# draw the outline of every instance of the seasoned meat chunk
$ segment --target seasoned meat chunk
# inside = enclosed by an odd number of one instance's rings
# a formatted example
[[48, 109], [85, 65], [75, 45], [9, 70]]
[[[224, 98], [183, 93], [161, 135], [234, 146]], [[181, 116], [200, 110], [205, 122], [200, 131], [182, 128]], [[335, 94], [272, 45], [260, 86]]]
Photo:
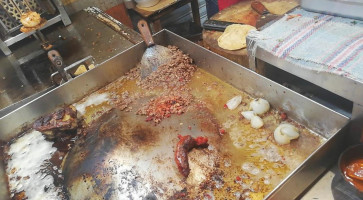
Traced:
[[184, 136], [178, 135], [179, 141], [177, 144], [175, 152], [175, 161], [181, 174], [186, 177], [189, 175], [190, 171], [188, 159], [188, 153], [191, 149], [196, 148], [204, 148], [208, 147], [208, 138], [204, 137], [200, 137], [194, 138], [192, 136], [188, 135]]
[[36, 130], [41, 132], [57, 130], [72, 130], [76, 128], [77, 128], [78, 123], [77, 118], [77, 110], [72, 106], [69, 106], [62, 108], [50, 114], [41, 117], [33, 123], [33, 128]]

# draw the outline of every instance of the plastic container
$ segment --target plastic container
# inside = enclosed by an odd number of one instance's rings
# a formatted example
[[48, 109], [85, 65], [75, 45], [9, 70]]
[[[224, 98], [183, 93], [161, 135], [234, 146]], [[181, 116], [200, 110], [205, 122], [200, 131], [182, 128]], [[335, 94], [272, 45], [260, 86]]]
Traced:
[[301, 0], [301, 4], [300, 2], [301, 7], [305, 9], [310, 11], [323, 13], [333, 15], [356, 19], [363, 20], [363, 0]]
[[[349, 147], [343, 152], [341, 154], [338, 161], [338, 167], [340, 171], [340, 174], [344, 179], [346, 183], [346, 184], [351, 187], [347, 187], [354, 192], [357, 197], [363, 199], [363, 190], [359, 190], [351, 181], [353, 179], [347, 177], [344, 173], [344, 170], [351, 161], [363, 158], [363, 144], [359, 144]], [[356, 181], [357, 187], [360, 187], [361, 189], [362, 183], [363, 181]]]

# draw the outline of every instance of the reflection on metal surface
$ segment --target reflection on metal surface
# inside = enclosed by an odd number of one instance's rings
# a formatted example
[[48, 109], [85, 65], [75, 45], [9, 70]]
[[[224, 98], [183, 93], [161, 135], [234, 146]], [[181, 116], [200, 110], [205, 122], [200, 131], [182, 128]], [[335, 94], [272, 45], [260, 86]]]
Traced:
[[[88, 136], [77, 141], [74, 147], [68, 155], [64, 167], [65, 181], [72, 199], [80, 199], [91, 197], [98, 199], [140, 199], [145, 196], [153, 194], [161, 199], [166, 199], [171, 196], [176, 192], [188, 186], [188, 192], [199, 196], [195, 192], [199, 191], [198, 185], [209, 175], [213, 172], [213, 167], [218, 159], [217, 150], [223, 146], [218, 146], [213, 150], [196, 150], [190, 153], [191, 158], [203, 158], [204, 164], [209, 166], [200, 167], [203, 171], [194, 171], [202, 164], [193, 162], [194, 166], [188, 180], [195, 184], [188, 184], [181, 180], [183, 178], [175, 167], [173, 150], [177, 140], [177, 134], [182, 131], [186, 132], [185, 127], [179, 125], [180, 121], [186, 124], [192, 123], [194, 118], [199, 114], [197, 110], [186, 115], [174, 116], [164, 126], [154, 126], [144, 120], [142, 116], [138, 116], [131, 112], [123, 112], [116, 110], [112, 110], [103, 116], [88, 129]], [[204, 135], [209, 137], [211, 143], [215, 146], [221, 139], [216, 132], [200, 131], [197, 124], [195, 129], [191, 134], [194, 136]], [[212, 125], [208, 123], [204, 126]]]
[[[94, 57], [94, 64], [101, 63], [120, 52], [125, 50], [133, 45], [133, 43], [104, 24], [96, 18], [82, 11], [71, 16], [73, 23], [67, 27], [61, 26], [53, 26], [43, 32], [47, 38], [60, 53], [64, 59], [64, 62], [69, 65], [91, 55]], [[21, 42], [21, 46], [14, 45], [14, 51], [13, 55], [8, 57], [0, 54], [0, 92], [5, 95], [12, 101], [2, 101], [0, 108], [0, 116], [4, 115], [3, 109], [13, 103], [19, 102], [23, 99], [35, 99], [33, 98], [27, 98], [36, 93], [43, 91], [52, 86], [50, 78], [52, 72], [50, 68], [51, 64], [47, 58], [46, 53], [39, 45], [38, 41], [27, 39]], [[138, 38], [141, 42], [141, 37], [135, 32], [124, 26], [125, 31], [129, 31], [133, 38]], [[14, 63], [17, 63], [17, 67], [13, 67]], [[22, 104], [26, 103], [23, 100]]]
[[120, 22], [114, 19], [114, 18], [100, 10], [99, 8], [95, 7], [89, 7], [85, 9], [85, 11], [94, 16], [101, 21], [126, 38], [131, 42], [134, 44], [138, 43], [142, 41], [140, 37], [137, 35], [135, 35], [135, 31], [131, 29], [128, 28]]

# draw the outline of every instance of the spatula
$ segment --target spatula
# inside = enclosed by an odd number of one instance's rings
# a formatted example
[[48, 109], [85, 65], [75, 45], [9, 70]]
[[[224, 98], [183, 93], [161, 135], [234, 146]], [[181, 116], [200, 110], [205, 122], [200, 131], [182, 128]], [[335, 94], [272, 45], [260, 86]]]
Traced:
[[154, 71], [156, 71], [158, 67], [167, 63], [171, 61], [172, 55], [172, 51], [166, 47], [160, 45], [156, 45], [153, 40], [150, 30], [146, 21], [141, 19], [138, 23], [138, 28], [141, 34], [141, 35], [147, 46], [147, 48], [144, 53], [141, 60], [140, 64], [141, 74], [141, 79], [143, 79], [148, 76], [148, 75]]
[[256, 28], [259, 28], [263, 26], [269, 22], [274, 20], [280, 16], [270, 13], [266, 7], [260, 2], [259, 1], [255, 1], [251, 3], [251, 5], [252, 9], [256, 11], [257, 13], [261, 15], [261, 17], [257, 20], [256, 24]]

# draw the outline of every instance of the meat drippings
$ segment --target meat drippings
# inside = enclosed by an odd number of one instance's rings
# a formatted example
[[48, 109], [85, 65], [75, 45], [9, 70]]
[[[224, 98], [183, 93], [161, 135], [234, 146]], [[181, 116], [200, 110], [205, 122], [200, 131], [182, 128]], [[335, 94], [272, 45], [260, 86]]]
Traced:
[[64, 191], [62, 190], [62, 186], [56, 186], [54, 183], [55, 179], [59, 179], [58, 174], [53, 175], [50, 173], [54, 167], [50, 162], [52, 155], [56, 152], [56, 148], [53, 147], [53, 142], [46, 141], [44, 136], [39, 131], [32, 131], [15, 140], [9, 147], [8, 151], [6, 151], [8, 158], [6, 171], [8, 175], [9, 187], [12, 199], [22, 199], [25, 197], [28, 199], [65, 199], [66, 197]]

